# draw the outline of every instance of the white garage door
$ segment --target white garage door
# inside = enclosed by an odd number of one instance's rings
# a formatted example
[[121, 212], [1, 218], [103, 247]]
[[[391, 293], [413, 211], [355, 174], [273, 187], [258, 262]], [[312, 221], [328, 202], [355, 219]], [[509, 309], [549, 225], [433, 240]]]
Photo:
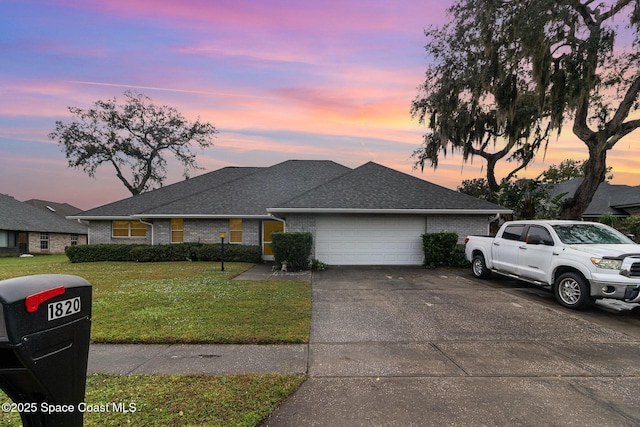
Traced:
[[422, 235], [425, 231], [425, 219], [421, 217], [397, 216], [393, 217], [381, 216], [331, 216], [316, 218], [315, 258], [330, 265], [422, 265], [424, 257], [422, 247]]

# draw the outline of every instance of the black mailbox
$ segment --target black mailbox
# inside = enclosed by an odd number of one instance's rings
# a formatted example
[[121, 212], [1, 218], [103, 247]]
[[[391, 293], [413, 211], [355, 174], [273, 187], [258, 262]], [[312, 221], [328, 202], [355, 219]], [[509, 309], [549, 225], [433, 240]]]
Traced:
[[80, 403], [84, 401], [91, 320], [91, 284], [78, 276], [51, 274], [22, 277], [0, 281], [0, 386], [13, 401], [12, 405], [3, 405], [3, 410], [9, 409], [19, 411], [24, 426], [82, 426], [83, 420]]

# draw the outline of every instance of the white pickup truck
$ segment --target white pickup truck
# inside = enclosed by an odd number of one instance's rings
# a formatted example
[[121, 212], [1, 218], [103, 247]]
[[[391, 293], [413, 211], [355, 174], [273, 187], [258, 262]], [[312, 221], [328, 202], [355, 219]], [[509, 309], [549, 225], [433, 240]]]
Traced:
[[488, 278], [492, 272], [544, 286], [551, 287], [558, 302], [563, 306], [574, 309], [582, 309], [593, 305], [597, 298], [610, 298], [635, 303], [640, 302], [640, 246], [616, 230], [603, 224], [577, 221], [555, 221], [532, 220], [528, 221], [513, 221], [504, 223], [495, 237], [468, 236], [465, 241], [465, 256], [472, 264], [473, 275], [478, 278]]

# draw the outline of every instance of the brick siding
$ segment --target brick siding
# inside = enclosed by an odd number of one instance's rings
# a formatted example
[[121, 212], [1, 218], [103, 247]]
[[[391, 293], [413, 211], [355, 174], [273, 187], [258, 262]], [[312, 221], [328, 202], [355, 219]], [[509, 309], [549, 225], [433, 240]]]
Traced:
[[151, 235], [150, 226], [147, 225], [147, 236], [143, 238], [112, 237], [112, 221], [95, 221], [91, 220], [89, 227], [89, 244], [151, 244]]
[[465, 236], [472, 235], [487, 235], [489, 232], [489, 215], [430, 215], [426, 217], [426, 233], [450, 232], [454, 232], [458, 234], [458, 243], [464, 243]]
[[[64, 254], [65, 247], [71, 245], [71, 234], [53, 233], [48, 233], [49, 241], [48, 249], [40, 249], [41, 245], [41, 233], [37, 232], [29, 232], [28, 235], [29, 254]], [[77, 245], [87, 245], [87, 235], [77, 235], [78, 240]]]

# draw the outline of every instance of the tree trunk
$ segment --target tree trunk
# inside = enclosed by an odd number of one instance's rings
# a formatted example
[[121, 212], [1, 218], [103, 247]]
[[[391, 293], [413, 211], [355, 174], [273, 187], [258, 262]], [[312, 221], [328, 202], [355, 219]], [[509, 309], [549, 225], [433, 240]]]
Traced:
[[607, 150], [605, 144], [598, 144], [595, 135], [590, 140], [585, 142], [589, 149], [589, 158], [586, 162], [585, 171], [585, 177], [573, 196], [562, 203], [560, 214], [560, 219], [566, 219], [579, 220], [592, 201], [595, 192], [600, 184], [605, 181], [606, 173], [606, 160]]
[[495, 177], [495, 170], [496, 164], [499, 159], [494, 155], [487, 155], [489, 156], [484, 156], [487, 162], [487, 180], [489, 191], [492, 197], [498, 193], [500, 189], [500, 185], [497, 181]]

